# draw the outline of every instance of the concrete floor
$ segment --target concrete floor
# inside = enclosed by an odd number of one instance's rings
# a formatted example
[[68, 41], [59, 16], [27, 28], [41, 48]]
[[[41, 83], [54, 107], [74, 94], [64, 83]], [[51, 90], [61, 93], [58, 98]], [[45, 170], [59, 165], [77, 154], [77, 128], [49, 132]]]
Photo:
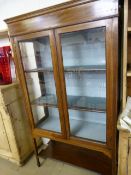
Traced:
[[22, 167], [20, 167], [16, 165], [15, 164], [1, 158], [0, 159], [0, 175], [100, 175], [100, 174], [81, 168], [68, 164], [64, 163], [60, 161], [58, 161], [51, 159], [47, 159], [45, 160], [41, 159], [42, 164], [40, 168], [39, 169], [36, 165], [36, 161], [34, 156]]

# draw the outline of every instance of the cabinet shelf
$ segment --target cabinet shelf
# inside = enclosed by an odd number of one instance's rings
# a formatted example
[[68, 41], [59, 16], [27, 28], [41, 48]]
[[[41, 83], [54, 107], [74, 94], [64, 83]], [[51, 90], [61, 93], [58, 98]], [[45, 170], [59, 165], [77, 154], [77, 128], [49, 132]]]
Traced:
[[45, 95], [47, 96], [42, 96], [38, 98], [31, 102], [33, 103], [30, 104], [35, 105], [42, 106], [53, 107], [57, 107], [57, 99], [55, 95]]
[[41, 124], [39, 121], [39, 125], [38, 123], [37, 128], [39, 128], [51, 131], [58, 132], [60, 133], [61, 131], [60, 126], [60, 122], [59, 118], [51, 117], [46, 117], [45, 120], [42, 121], [41, 119]]
[[[68, 108], [71, 109], [84, 111], [101, 112], [106, 112], [106, 99], [104, 98], [95, 97], [79, 96], [73, 96], [69, 95], [71, 96], [67, 96], [68, 100]], [[36, 99], [32, 102], [32, 105], [44, 106], [51, 107], [57, 107], [55, 108], [59, 107], [57, 105], [57, 99], [55, 95], [48, 95], [46, 96], [42, 96]]]
[[[100, 141], [101, 142], [105, 142], [106, 140], [106, 125], [101, 123], [92, 122], [80, 120], [72, 119], [70, 119], [71, 131], [72, 135], [77, 137], [84, 138], [92, 140]], [[53, 117], [48, 117], [47, 119], [42, 122], [38, 125], [36, 126], [39, 128], [47, 130], [51, 130], [52, 132], [52, 130], [56, 132], [61, 132], [59, 120], [59, 118]]]
[[[104, 71], [105, 73], [106, 69], [104, 65], [95, 65], [93, 66], [68, 66], [64, 67], [64, 71], [67, 72], [87, 72], [85, 71], [89, 72], [87, 71], [92, 72], [103, 72]], [[26, 73], [39, 72], [53, 72], [53, 69], [49, 67], [50, 68], [37, 68], [33, 69], [25, 70]]]

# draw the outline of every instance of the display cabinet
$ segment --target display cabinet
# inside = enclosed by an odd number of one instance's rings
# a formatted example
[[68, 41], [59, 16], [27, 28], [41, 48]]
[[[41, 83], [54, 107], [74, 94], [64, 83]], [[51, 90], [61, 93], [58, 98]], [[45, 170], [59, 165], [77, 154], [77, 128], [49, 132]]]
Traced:
[[[31, 125], [37, 161], [37, 164], [40, 165], [39, 156], [48, 156], [91, 169], [106, 175], [109, 174], [116, 175], [116, 125], [118, 110], [118, 57], [118, 0], [113, 0], [109, 1], [105, 0], [92, 1], [88, 0], [77, 0], [27, 14], [6, 20], [9, 28], [9, 32], [14, 51], [16, 55], [16, 64], [25, 100], [25, 104]], [[47, 149], [39, 153], [36, 144], [36, 137], [44, 137], [50, 139]]]

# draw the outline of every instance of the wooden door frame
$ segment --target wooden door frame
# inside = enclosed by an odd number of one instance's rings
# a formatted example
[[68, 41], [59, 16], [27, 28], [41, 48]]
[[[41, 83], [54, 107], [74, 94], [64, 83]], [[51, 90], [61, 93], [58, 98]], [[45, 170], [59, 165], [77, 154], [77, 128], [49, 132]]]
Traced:
[[[118, 75], [118, 57], [117, 52], [116, 54], [118, 48], [117, 37], [117, 31], [118, 19], [117, 17], [115, 18], [108, 19], [78, 24], [70, 26], [59, 28], [55, 30], [56, 43], [57, 47], [58, 57], [60, 76], [61, 80], [62, 93], [64, 110], [65, 115], [66, 119], [67, 138], [71, 140], [77, 144], [78, 142], [82, 145], [92, 144], [92, 146], [100, 146], [108, 149], [112, 149], [115, 143], [115, 139], [112, 137], [116, 137], [116, 133], [114, 129], [116, 123], [117, 111], [117, 91], [118, 85], [117, 87]], [[74, 137], [70, 137], [70, 127], [69, 122], [68, 107], [67, 102], [66, 87], [64, 73], [63, 60], [61, 44], [60, 35], [64, 33], [71, 32], [88, 29], [95, 28], [97, 27], [104, 27], [106, 28], [105, 33], [106, 40], [105, 44], [106, 50], [106, 101], [107, 99], [106, 108], [107, 109], [106, 116], [106, 120], [107, 124], [106, 129], [106, 140], [107, 140], [106, 144], [101, 144], [94, 141], [91, 141]], [[116, 48], [116, 50], [112, 49]]]
[[[45, 31], [44, 31], [28, 34], [22, 36], [18, 36], [11, 39], [12, 45], [13, 45], [13, 49], [16, 55], [17, 59], [15, 59], [15, 63], [17, 68], [18, 75], [20, 80], [20, 82], [24, 96], [25, 104], [26, 109], [31, 126], [33, 136], [36, 137], [37, 137], [37, 133], [39, 133], [43, 134], [43, 137], [51, 138], [57, 138], [62, 139], [66, 138], [66, 133], [64, 125], [64, 119], [63, 108], [61, 100], [61, 90], [58, 71], [58, 65], [56, 57], [57, 57], [53, 30], [47, 30]], [[39, 38], [40, 37], [45, 37], [43, 36], [47, 36], [49, 37], [50, 45], [52, 60], [53, 71], [56, 90], [57, 100], [58, 104], [59, 114], [61, 129], [61, 133], [57, 133], [57, 132], [40, 129], [35, 127], [35, 124], [31, 107], [30, 98], [29, 100], [29, 95], [26, 82], [22, 60], [21, 54], [20, 51], [19, 42], [23, 41], [27, 41], [31, 39]]]

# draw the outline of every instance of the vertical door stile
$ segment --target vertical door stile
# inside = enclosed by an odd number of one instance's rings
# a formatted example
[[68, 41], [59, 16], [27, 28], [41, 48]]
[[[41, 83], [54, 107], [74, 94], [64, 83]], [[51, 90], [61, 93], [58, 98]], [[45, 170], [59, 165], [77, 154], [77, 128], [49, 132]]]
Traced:
[[69, 140], [70, 134], [70, 127], [69, 120], [68, 107], [67, 103], [66, 88], [65, 81], [64, 68], [63, 64], [62, 51], [61, 43], [59, 33], [58, 35], [57, 30], [55, 30], [56, 46], [57, 46], [58, 62], [59, 67], [60, 81], [62, 89], [62, 93], [61, 94], [63, 102], [63, 109], [65, 117], [65, 121], [66, 129], [67, 137]]
[[58, 99], [58, 105], [60, 114], [60, 118], [61, 128], [63, 133], [63, 137], [66, 138], [67, 136], [65, 124], [65, 116], [63, 108], [63, 102], [62, 97], [61, 93], [62, 95], [61, 84], [60, 77], [61, 73], [59, 71], [59, 63], [57, 57], [58, 57], [57, 54], [57, 48], [56, 46], [55, 33], [53, 29], [52, 32], [51, 30], [49, 34], [50, 36], [50, 45], [52, 53], [52, 60], [54, 73], [54, 77], [56, 84], [56, 91]]
[[[114, 77], [116, 77], [117, 71], [117, 64], [115, 64], [115, 59], [118, 59], [113, 56], [114, 48], [112, 47], [113, 45], [113, 21], [112, 19], [108, 19], [106, 23], [106, 53], [107, 69], [106, 68], [107, 74], [106, 72], [107, 80], [107, 144], [110, 148], [114, 145], [112, 145], [113, 141], [113, 134], [114, 134], [113, 130], [114, 126], [113, 122], [115, 117], [114, 110], [115, 112], [115, 107], [114, 103], [117, 95], [113, 87], [116, 82], [117, 84], [117, 78], [114, 82]], [[115, 69], [113, 68], [116, 67]]]

